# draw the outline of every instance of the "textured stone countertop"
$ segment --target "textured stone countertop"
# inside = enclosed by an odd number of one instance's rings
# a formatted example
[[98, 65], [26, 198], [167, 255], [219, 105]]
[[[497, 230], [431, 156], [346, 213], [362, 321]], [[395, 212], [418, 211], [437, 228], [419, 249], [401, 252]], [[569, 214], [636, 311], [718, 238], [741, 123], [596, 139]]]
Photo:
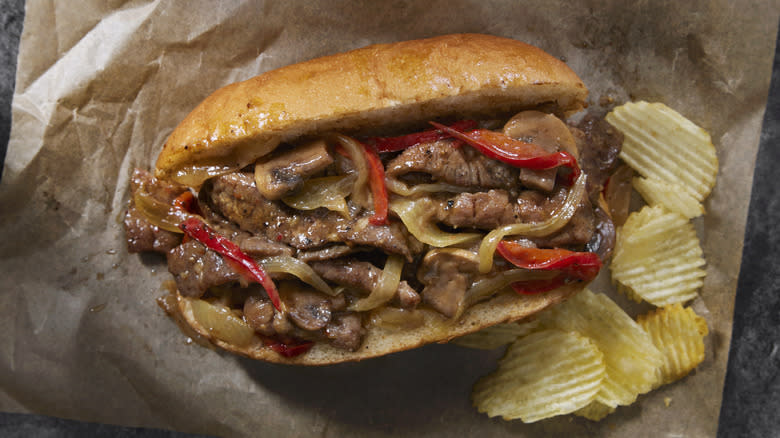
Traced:
[[[780, 189], [775, 179], [776, 163], [780, 163], [780, 56], [776, 48], [771, 89], [761, 137], [746, 232], [742, 266], [739, 279], [732, 341], [720, 420], [718, 437], [780, 437], [780, 325], [780, 219]], [[159, 430], [130, 428], [72, 421], [37, 415], [0, 413], [0, 437], [52, 436], [183, 437], [189, 435]], [[10, 110], [16, 64], [16, 56], [24, 15], [24, 0], [4, 0], [0, 5], [0, 140], [0, 161], [5, 157], [11, 121]]]

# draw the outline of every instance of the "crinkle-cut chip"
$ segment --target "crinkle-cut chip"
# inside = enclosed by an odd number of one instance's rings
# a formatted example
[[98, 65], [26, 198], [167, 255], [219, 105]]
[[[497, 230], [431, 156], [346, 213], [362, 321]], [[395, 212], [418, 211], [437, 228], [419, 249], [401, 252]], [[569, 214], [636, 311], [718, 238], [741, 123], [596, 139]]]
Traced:
[[517, 338], [525, 336], [532, 332], [539, 324], [537, 319], [521, 322], [498, 324], [452, 340], [451, 343], [461, 346], [471, 348], [490, 350], [498, 348], [515, 341]]
[[543, 327], [557, 328], [566, 331], [574, 331], [592, 339], [603, 353], [606, 366], [607, 374], [595, 400], [610, 407], [621, 405], [628, 405], [634, 402], [638, 395], [650, 391], [655, 385], [657, 378], [657, 370], [663, 363], [662, 353], [654, 346], [651, 338], [640, 326], [606, 295], [594, 293], [586, 289], [567, 301], [546, 310], [537, 315]]
[[708, 327], [705, 319], [698, 315], [690, 308], [684, 308], [679, 304], [674, 304], [650, 312], [637, 318], [639, 325], [649, 333], [656, 347], [663, 353], [664, 363], [660, 370], [660, 376], [658, 386], [673, 382], [685, 376], [698, 366], [704, 359], [705, 355], [704, 338], [708, 333]]
[[656, 306], [688, 301], [696, 297], [705, 275], [703, 253], [693, 225], [685, 218], [677, 213], [667, 211], [661, 206], [643, 208], [638, 212], [632, 213], [624, 225], [618, 232], [611, 267], [612, 279], [633, 291], [628, 296], [636, 300], [640, 298]]
[[617, 107], [606, 116], [606, 120], [624, 134], [624, 142], [620, 157], [630, 166], [642, 176], [672, 182], [686, 189], [699, 201], [703, 201], [713, 188], [718, 168], [718, 162], [715, 148], [708, 133], [675, 111], [661, 103], [633, 102]]
[[662, 205], [669, 211], [676, 212], [689, 219], [695, 218], [704, 214], [704, 206], [683, 188], [677, 184], [664, 181], [654, 178], [648, 178], [641, 177], [632, 179], [632, 185], [650, 206]]
[[575, 415], [581, 416], [588, 419], [592, 421], [600, 421], [608, 415], [615, 412], [616, 408], [608, 406], [597, 401], [590, 402], [590, 404], [579, 410], [574, 412]]
[[500, 416], [507, 420], [519, 418], [527, 424], [554, 416], [566, 414], [579, 410], [593, 401], [600, 388], [605, 375], [604, 356], [590, 339], [577, 333], [551, 329], [533, 333], [512, 343], [495, 372], [479, 380], [473, 388], [472, 399], [476, 408], [491, 417]]

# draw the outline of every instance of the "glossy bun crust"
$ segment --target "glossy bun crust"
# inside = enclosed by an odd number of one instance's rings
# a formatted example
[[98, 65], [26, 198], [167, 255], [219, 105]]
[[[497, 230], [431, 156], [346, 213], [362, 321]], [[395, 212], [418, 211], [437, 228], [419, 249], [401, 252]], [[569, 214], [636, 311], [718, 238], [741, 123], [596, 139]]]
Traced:
[[288, 142], [300, 137], [330, 131], [352, 132], [376, 127], [404, 127], [446, 117], [489, 117], [541, 106], [562, 115], [573, 113], [583, 108], [588, 91], [577, 75], [561, 61], [537, 48], [512, 39], [478, 34], [456, 34], [427, 39], [376, 45], [287, 66], [217, 90], [193, 110], [170, 135], [157, 161], [156, 176], [197, 187], [209, 176], [244, 167], [274, 149], [279, 142]]

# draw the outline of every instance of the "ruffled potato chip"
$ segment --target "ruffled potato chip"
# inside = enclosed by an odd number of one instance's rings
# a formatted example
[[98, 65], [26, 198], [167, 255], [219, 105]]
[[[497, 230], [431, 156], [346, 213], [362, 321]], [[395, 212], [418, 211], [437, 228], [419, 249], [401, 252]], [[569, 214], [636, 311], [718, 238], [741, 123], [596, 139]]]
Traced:
[[701, 203], [688, 192], [676, 184], [654, 178], [633, 178], [632, 183], [633, 187], [637, 190], [647, 203], [652, 206], [660, 205], [664, 207], [669, 211], [676, 212], [689, 219], [695, 218], [704, 214], [704, 209]]
[[704, 338], [708, 333], [707, 322], [690, 308], [684, 308], [679, 304], [674, 304], [650, 312], [637, 318], [638, 324], [649, 333], [656, 347], [663, 353], [664, 363], [660, 370], [658, 386], [676, 381], [687, 375], [703, 361], [705, 356]]
[[703, 284], [705, 262], [700, 244], [692, 224], [685, 218], [677, 213], [669, 212], [662, 207], [645, 207], [638, 212], [632, 213], [624, 225], [618, 232], [611, 268], [612, 279], [632, 291], [628, 295], [638, 301], [638, 297], [656, 306], [689, 301], [697, 296], [697, 291]]
[[697, 201], [702, 202], [714, 187], [718, 164], [715, 148], [708, 133], [672, 109], [660, 103], [632, 102], [617, 107], [606, 116], [606, 120], [624, 134], [624, 142], [620, 157], [642, 176], [672, 183], [690, 193]]
[[600, 421], [608, 415], [615, 412], [616, 408], [608, 406], [597, 401], [590, 402], [590, 404], [579, 410], [574, 412], [575, 415], [581, 416], [590, 420], [595, 421]]
[[489, 350], [495, 349], [506, 345], [513, 342], [519, 338], [528, 335], [539, 325], [536, 319], [526, 322], [498, 324], [452, 340], [451, 343], [464, 347]]
[[499, 363], [499, 368], [493, 373], [481, 379], [475, 384], [472, 395], [474, 405], [479, 411], [487, 414], [491, 417], [500, 416], [507, 420], [519, 418], [528, 423], [559, 415], [567, 414], [579, 410], [593, 401], [605, 376], [605, 365], [603, 355], [591, 340], [577, 333], [551, 329], [533, 333], [513, 343]]
[[628, 405], [634, 402], [638, 395], [650, 391], [655, 385], [657, 378], [657, 371], [663, 364], [662, 354], [654, 345], [649, 335], [611, 299], [602, 294], [596, 294], [586, 289], [567, 301], [537, 315], [543, 326], [577, 332], [593, 340], [604, 355], [607, 374], [595, 400], [610, 407], [621, 405]]

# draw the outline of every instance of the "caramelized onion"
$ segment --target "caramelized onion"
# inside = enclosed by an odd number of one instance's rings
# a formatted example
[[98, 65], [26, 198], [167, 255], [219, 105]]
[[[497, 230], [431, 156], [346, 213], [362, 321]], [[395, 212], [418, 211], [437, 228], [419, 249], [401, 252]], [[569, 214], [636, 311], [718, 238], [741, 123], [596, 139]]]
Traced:
[[344, 149], [350, 157], [356, 169], [357, 177], [354, 181], [352, 193], [352, 200], [358, 205], [366, 209], [372, 209], [373, 205], [370, 198], [370, 192], [368, 183], [369, 179], [369, 170], [362, 146], [355, 140], [347, 136], [340, 134], [333, 134], [333, 136]]
[[396, 255], [389, 255], [382, 273], [377, 283], [371, 292], [370, 295], [357, 301], [350, 306], [348, 310], [357, 311], [365, 311], [378, 307], [387, 302], [394, 296], [399, 286], [402, 271], [404, 264], [404, 260], [402, 256]]
[[167, 204], [156, 199], [147, 191], [141, 188], [134, 195], [133, 199], [135, 206], [149, 222], [158, 227], [165, 230], [177, 233], [184, 233], [179, 227], [179, 224], [192, 215], [180, 208], [175, 208], [173, 204]]
[[457, 193], [468, 192], [469, 188], [443, 183], [417, 184], [410, 187], [404, 183], [394, 178], [386, 178], [385, 180], [388, 190], [396, 194], [403, 196], [414, 196], [423, 194], [444, 192]]
[[372, 312], [371, 317], [371, 321], [372, 325], [380, 327], [387, 330], [404, 331], [418, 328], [424, 325], [425, 318], [422, 312], [418, 309], [403, 309], [392, 307], [381, 307]]
[[464, 297], [459, 306], [455, 319], [456, 319], [462, 314], [464, 310], [472, 306], [478, 302], [504, 290], [512, 284], [519, 281], [540, 280], [545, 280], [553, 278], [559, 274], [555, 271], [537, 271], [522, 269], [510, 269], [498, 273], [489, 277], [483, 277], [476, 280], [466, 292]]
[[325, 281], [308, 265], [302, 261], [290, 256], [276, 256], [263, 259], [259, 262], [268, 273], [287, 273], [296, 277], [320, 291], [331, 296], [337, 296], [338, 292], [329, 287]]
[[492, 230], [483, 240], [479, 249], [480, 264], [478, 269], [482, 274], [487, 273], [492, 269], [494, 253], [499, 242], [506, 236], [519, 235], [526, 237], [537, 237], [549, 235], [563, 228], [570, 220], [574, 214], [582, 198], [585, 194], [586, 182], [586, 175], [582, 172], [568, 192], [565, 202], [553, 212], [550, 218], [542, 222], [534, 223], [522, 223], [506, 225]]
[[248, 345], [254, 337], [254, 330], [242, 319], [235, 314], [227, 307], [217, 304], [213, 304], [201, 299], [188, 299], [195, 320], [213, 336], [232, 345], [239, 347]]
[[432, 211], [431, 200], [427, 198], [408, 199], [402, 198], [396, 198], [390, 201], [390, 210], [398, 216], [404, 224], [409, 232], [418, 240], [435, 247], [445, 247], [465, 242], [479, 238], [482, 234], [474, 233], [451, 233], [445, 232], [438, 228], [430, 219], [430, 211]]
[[282, 201], [290, 207], [300, 210], [312, 210], [323, 207], [329, 210], [338, 212], [348, 219], [349, 215], [348, 208], [345, 198], [352, 193], [354, 184], [356, 178], [351, 175], [346, 176], [333, 176], [314, 178], [307, 180], [300, 191], [294, 195], [282, 197]]

